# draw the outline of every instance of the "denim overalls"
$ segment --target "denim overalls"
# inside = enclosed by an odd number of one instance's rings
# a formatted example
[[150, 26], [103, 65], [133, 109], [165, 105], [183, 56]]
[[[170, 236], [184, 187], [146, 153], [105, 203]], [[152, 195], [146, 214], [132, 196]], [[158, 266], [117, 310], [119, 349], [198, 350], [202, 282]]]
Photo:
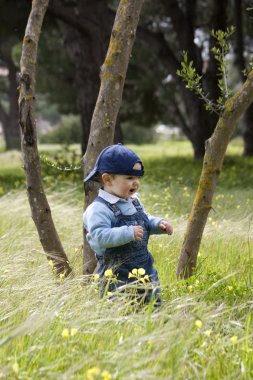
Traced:
[[[129, 274], [134, 268], [138, 269], [141, 268], [145, 269], [145, 273], [149, 276], [150, 281], [154, 286], [154, 290], [149, 292], [149, 301], [151, 298], [153, 292], [156, 299], [160, 301], [160, 295], [159, 282], [157, 270], [153, 266], [154, 259], [147, 248], [148, 241], [150, 233], [149, 222], [148, 218], [143, 211], [138, 199], [131, 200], [137, 212], [132, 215], [124, 215], [116, 204], [111, 204], [101, 197], [98, 196], [94, 201], [104, 203], [113, 211], [117, 223], [111, 227], [120, 227], [125, 225], [129, 226], [134, 225], [139, 225], [143, 227], [143, 236], [142, 240], [134, 241], [128, 243], [117, 247], [107, 248], [103, 256], [98, 258], [98, 265], [95, 273], [99, 274], [101, 278], [107, 269], [112, 269], [114, 275], [118, 280], [115, 282], [111, 282], [108, 290], [112, 291], [121, 286], [131, 282], [136, 281], [136, 278], [128, 278]], [[105, 288], [105, 286], [102, 292], [102, 297]]]

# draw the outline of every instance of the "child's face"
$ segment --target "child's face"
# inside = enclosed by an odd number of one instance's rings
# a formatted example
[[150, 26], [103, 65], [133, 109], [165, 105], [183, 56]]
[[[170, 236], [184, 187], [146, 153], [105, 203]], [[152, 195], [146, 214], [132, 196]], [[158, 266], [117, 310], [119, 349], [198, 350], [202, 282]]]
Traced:
[[[108, 192], [112, 194], [121, 198], [126, 199], [130, 198], [133, 194], [137, 192], [140, 186], [140, 177], [136, 176], [126, 175], [107, 175], [109, 176], [105, 182], [104, 183], [104, 189]], [[135, 164], [134, 169], [138, 170], [141, 169], [141, 165], [139, 163]]]

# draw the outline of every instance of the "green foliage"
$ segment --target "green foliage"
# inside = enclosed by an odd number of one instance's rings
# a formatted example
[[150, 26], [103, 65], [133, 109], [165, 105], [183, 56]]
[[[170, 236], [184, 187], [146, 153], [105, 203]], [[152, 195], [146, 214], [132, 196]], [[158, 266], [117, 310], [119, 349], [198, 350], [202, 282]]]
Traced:
[[151, 143], [155, 141], [155, 137], [154, 132], [152, 129], [148, 129], [143, 127], [135, 126], [131, 123], [122, 123], [122, 129], [124, 141], [125, 144], [140, 144]]
[[51, 103], [49, 97], [46, 95], [38, 94], [36, 98], [36, 110], [40, 116], [44, 119], [49, 121], [52, 125], [53, 124], [59, 123], [60, 119], [60, 114], [58, 109], [58, 105], [54, 103], [54, 104]]
[[80, 164], [80, 155], [74, 150], [70, 150], [69, 146], [63, 146], [62, 149], [55, 153], [45, 152], [40, 155], [42, 175], [45, 184], [53, 189], [54, 188], [58, 188], [64, 186], [66, 182], [75, 182], [81, 184], [83, 176], [82, 170]]
[[73, 65], [70, 60], [65, 47], [62, 35], [56, 25], [54, 20], [49, 19], [47, 23], [43, 28], [43, 33], [41, 34], [38, 53], [38, 60], [36, 72], [36, 90], [38, 93], [47, 94], [47, 97], [50, 103], [58, 105], [59, 112], [64, 114], [73, 113], [77, 113], [79, 112], [77, 104], [77, 89], [75, 85]]
[[212, 30], [211, 35], [217, 40], [217, 46], [212, 47], [212, 51], [216, 60], [218, 64], [218, 70], [221, 77], [218, 81], [218, 86], [222, 95], [216, 100], [219, 105], [224, 105], [224, 103], [232, 94], [232, 90], [228, 88], [228, 77], [226, 61], [226, 57], [230, 50], [230, 46], [228, 42], [229, 37], [235, 32], [235, 29], [232, 25], [226, 32], [221, 30], [216, 31]]
[[225, 102], [232, 94], [232, 90], [228, 88], [227, 71], [226, 57], [230, 50], [230, 46], [228, 42], [229, 37], [234, 33], [235, 29], [232, 25], [227, 31], [220, 30], [211, 32], [212, 37], [216, 39], [217, 45], [212, 48], [212, 50], [214, 57], [217, 62], [218, 69], [220, 78], [218, 80], [218, 86], [220, 90], [220, 98], [212, 100], [208, 98], [208, 94], [205, 93], [202, 84], [202, 77], [198, 74], [196, 69], [193, 65], [193, 61], [188, 62], [188, 55], [186, 51], [182, 52], [183, 61], [181, 63], [182, 69], [177, 71], [177, 75], [181, 77], [186, 83], [186, 87], [193, 91], [205, 102], [205, 106], [206, 110], [219, 114], [223, 111]]
[[69, 115], [67, 116], [63, 116], [61, 121], [58, 126], [51, 130], [41, 135], [39, 139], [41, 143], [50, 144], [67, 144], [80, 143], [81, 139], [81, 128], [80, 117], [76, 115]]
[[[123, 123], [127, 123], [145, 128], [149, 128], [162, 121], [165, 124], [178, 124], [175, 111], [176, 95], [178, 91], [175, 81], [171, 80], [168, 84], [165, 79], [168, 75], [168, 69], [158, 60], [157, 53], [151, 49], [148, 41], [144, 41], [137, 38], [134, 45], [132, 57], [129, 64], [126, 81], [124, 89], [122, 105], [120, 111], [120, 119]], [[144, 2], [147, 9], [150, 5], [149, 13], [157, 15], [159, 4]], [[146, 15], [147, 19], [151, 16]]]

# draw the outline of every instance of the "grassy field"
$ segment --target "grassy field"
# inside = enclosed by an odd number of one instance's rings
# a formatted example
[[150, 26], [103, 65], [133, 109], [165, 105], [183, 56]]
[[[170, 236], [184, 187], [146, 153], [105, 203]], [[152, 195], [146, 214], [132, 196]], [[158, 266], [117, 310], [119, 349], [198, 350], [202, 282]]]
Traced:
[[[167, 217], [174, 226], [174, 236], [155, 236], [150, 239], [150, 245], [161, 280], [164, 300], [162, 307], [154, 312], [151, 305], [136, 312], [131, 312], [131, 307], [126, 299], [99, 299], [97, 284], [93, 279], [86, 286], [82, 277], [82, 213], [83, 207], [82, 176], [80, 171], [71, 172], [66, 176], [64, 172], [42, 164], [43, 175], [54, 220], [71, 264], [75, 272], [75, 277], [60, 283], [55, 279], [42, 251], [26, 199], [24, 179], [20, 154], [16, 152], [0, 152], [0, 253], [1, 257], [0, 292], [0, 378], [5, 379], [45, 380], [50, 379], [90, 380], [185, 379], [253, 379], [253, 339], [252, 320], [253, 298], [252, 276], [253, 158], [242, 158], [242, 143], [238, 140], [231, 143], [208, 220], [200, 250], [196, 275], [187, 281], [177, 281], [175, 273], [185, 228], [202, 165], [192, 159], [192, 149], [188, 142], [164, 142], [158, 145], [132, 146], [143, 159], [146, 171], [140, 193], [141, 199], [150, 213]], [[59, 152], [56, 157], [56, 147], [41, 146], [40, 150], [57, 161], [60, 166], [69, 166], [64, 157], [66, 149], [57, 148]], [[73, 152], [79, 152], [79, 147], [73, 146], [67, 152], [68, 160], [73, 164], [79, 161]]]

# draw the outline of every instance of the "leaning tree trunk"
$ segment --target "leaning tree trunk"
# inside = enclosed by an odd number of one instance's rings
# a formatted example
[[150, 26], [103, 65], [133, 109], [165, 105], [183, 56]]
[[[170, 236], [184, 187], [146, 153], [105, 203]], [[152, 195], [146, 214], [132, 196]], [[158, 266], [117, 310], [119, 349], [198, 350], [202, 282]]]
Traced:
[[234, 131], [237, 122], [240, 117], [253, 101], [253, 69], [249, 75], [247, 80], [242, 87], [238, 90], [236, 94], [225, 103], [225, 108], [218, 121], [217, 125], [211, 138], [206, 143], [206, 150], [204, 158], [202, 171], [197, 191], [191, 212], [189, 218], [177, 270], [177, 275], [182, 278], [186, 278], [192, 275], [196, 267], [198, 253], [204, 228], [207, 220], [208, 214], [212, 206], [212, 200], [216, 185], [221, 171], [224, 158], [228, 143], [231, 136]]
[[52, 260], [54, 268], [57, 274], [64, 274], [66, 277], [71, 271], [67, 258], [55, 228], [51, 215], [51, 211], [44, 192], [40, 169], [40, 165], [37, 144], [37, 140], [35, 116], [35, 73], [37, 54], [38, 42], [42, 24], [49, 0], [33, 0], [32, 7], [28, 20], [22, 47], [20, 83], [20, 93], [19, 100], [21, 135], [21, 141], [27, 185], [27, 191], [33, 219], [37, 228], [40, 240], [49, 261]]
[[[142, 6], [144, 0], [121, 0], [117, 12], [105, 61], [101, 69], [101, 85], [91, 124], [90, 134], [86, 153], [83, 158], [83, 165], [84, 177], [90, 172], [94, 165], [97, 157], [103, 148], [113, 143], [116, 120], [121, 103], [124, 84], [128, 65], [134, 41], [140, 13]], [[95, 256], [88, 245], [84, 234], [84, 274], [89, 274], [93, 272], [96, 264]], [[97, 187], [92, 181], [85, 184], [85, 208], [91, 203], [97, 194]]]

